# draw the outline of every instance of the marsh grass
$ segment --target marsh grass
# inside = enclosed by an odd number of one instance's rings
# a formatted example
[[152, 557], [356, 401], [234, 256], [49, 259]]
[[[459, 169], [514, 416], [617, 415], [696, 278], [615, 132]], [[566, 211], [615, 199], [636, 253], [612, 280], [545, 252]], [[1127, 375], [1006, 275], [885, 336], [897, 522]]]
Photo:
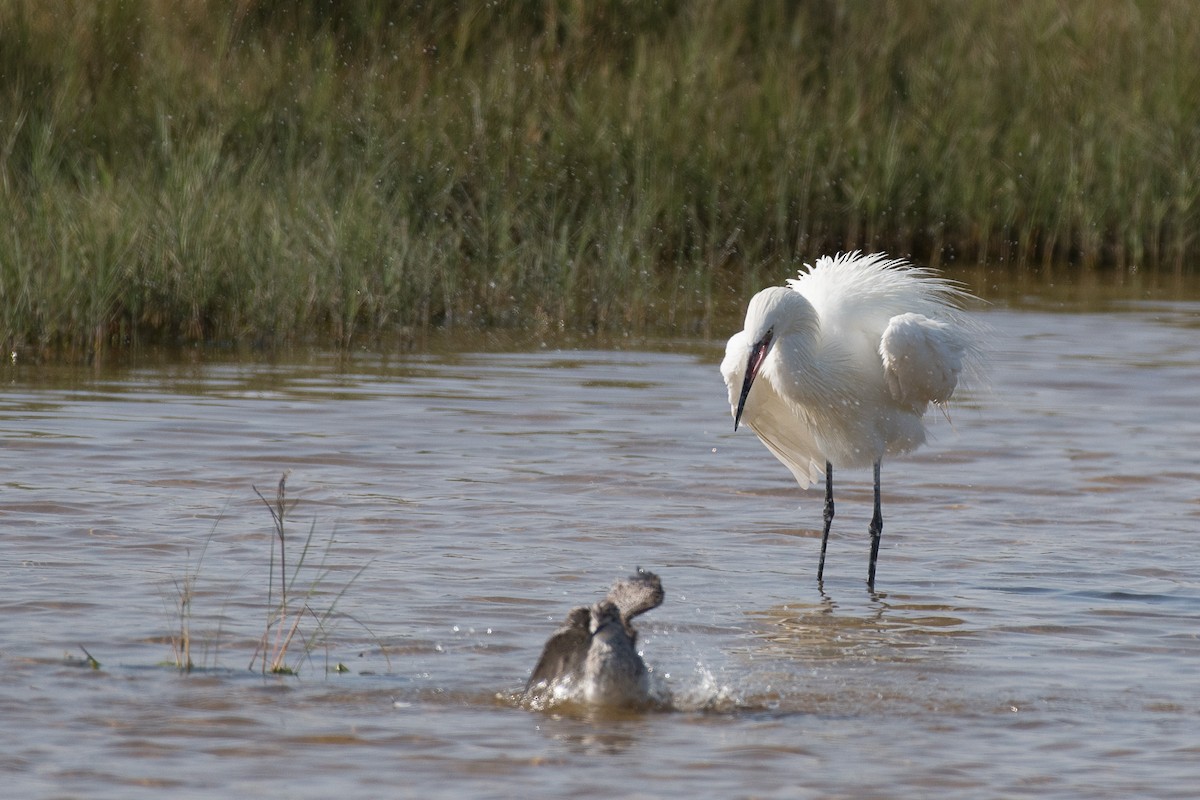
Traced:
[[176, 667], [185, 672], [191, 672], [195, 666], [192, 657], [192, 647], [193, 641], [191, 633], [192, 603], [205, 552], [211, 539], [211, 534], [193, 565], [190, 555], [182, 578], [174, 580], [175, 594], [175, 610], [178, 621], [178, 630], [171, 638], [173, 660]]
[[216, 665], [219, 654], [221, 631], [219, 626], [211, 639], [205, 638], [202, 643], [201, 663], [198, 667], [193, 658], [196, 640], [192, 633], [193, 607], [204, 559], [218, 526], [224, 517], [224, 511], [215, 522], [194, 560], [190, 548], [182, 576], [173, 580], [173, 592], [171, 613], [176, 622], [176, 629], [170, 638], [172, 654], [172, 665], [183, 672], [190, 672], [198, 668], [203, 669]]
[[93, 670], [100, 670], [102, 667], [101, 663], [83, 646], [79, 644], [79, 648], [84, 654], [84, 658], [81, 659], [68, 654], [64, 656], [64, 663], [71, 664], [77, 664]]
[[[315, 650], [326, 645], [337, 620], [343, 617], [336, 612], [336, 605], [368, 566], [363, 564], [332, 596], [327, 584], [332, 571], [327, 561], [333, 539], [332, 535], [320, 561], [313, 569], [307, 569], [316, 527], [315, 522], [311, 525], [289, 574], [287, 557], [289, 534], [286, 521], [293, 504], [286, 499], [286, 473], [278, 482], [274, 498], [269, 500], [255, 487], [255, 492], [270, 512], [274, 524], [268, 584], [268, 614], [262, 635], [248, 666], [252, 670], [257, 662], [264, 673], [294, 675]], [[326, 668], [336, 672], [346, 671], [342, 664]], [[311, 575], [305, 585], [300, 583], [302, 576]], [[274, 542], [278, 544], [278, 566], [276, 562]], [[317, 598], [323, 598], [322, 605], [317, 606]], [[370, 630], [361, 626], [374, 638]], [[386, 659], [386, 650], [381, 646]]]
[[756, 0], [439, 3], [246, 0], [14, 0], [0, 7], [0, 217], [0, 343], [14, 350], [89, 354], [149, 342], [356, 344], [409, 338], [431, 328], [528, 328], [536, 331], [704, 333], [714, 317], [821, 253], [844, 249], [885, 250], [937, 265], [991, 263], [1027, 271], [1061, 268], [1183, 271], [1197, 262], [1200, 170], [1200, 19], [1189, 0], [993, 4], [987, 0], [787, 3]]
[[[266, 588], [267, 618], [248, 665], [252, 671], [257, 663], [263, 673], [294, 676], [317, 649], [325, 648], [327, 657], [330, 638], [340, 621], [349, 620], [360, 626], [378, 645], [390, 668], [390, 659], [383, 644], [367, 626], [353, 617], [337, 610], [338, 603], [370, 564], [364, 564], [336, 589], [329, 586], [335, 569], [329, 562], [334, 538], [330, 536], [316, 565], [311, 563], [315, 548], [316, 522], [311, 524], [297, 554], [288, 548], [291, 538], [287, 523], [296, 501], [286, 498], [286, 472], [277, 484], [275, 495], [270, 500], [254, 488], [271, 515], [272, 531]], [[172, 581], [174, 593], [172, 612], [176, 628], [169, 638], [172, 658], [170, 665], [184, 672], [216, 668], [220, 650], [220, 626], [212, 638], [203, 639], [199, 664], [196, 660], [197, 639], [192, 630], [194, 604], [205, 558], [218, 526], [225, 516], [221, 514], [194, 560], [190, 551], [182, 576]], [[347, 672], [345, 665], [326, 663], [326, 672]]]

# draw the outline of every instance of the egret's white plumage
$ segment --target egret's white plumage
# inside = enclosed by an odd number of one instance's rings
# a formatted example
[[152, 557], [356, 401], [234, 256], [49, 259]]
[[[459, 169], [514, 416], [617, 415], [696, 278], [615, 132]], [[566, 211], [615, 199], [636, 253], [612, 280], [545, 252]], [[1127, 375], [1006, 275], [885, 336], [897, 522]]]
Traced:
[[934, 272], [882, 254], [863, 255], [858, 252], [820, 259], [785, 287], [766, 288], [750, 298], [744, 329], [730, 338], [721, 367], [736, 425], [744, 420], [805, 489], [826, 473], [826, 521], [818, 578], [822, 575], [825, 545], [833, 513], [831, 467], [875, 466], [876, 516], [872, 523], [872, 553], [868, 581], [872, 584], [882, 518], [878, 498], [878, 471], [881, 458], [911, 451], [925, 442], [924, 414], [930, 403], [941, 405], [949, 401], [963, 371], [976, 353], [974, 338], [960, 307], [971, 295]]

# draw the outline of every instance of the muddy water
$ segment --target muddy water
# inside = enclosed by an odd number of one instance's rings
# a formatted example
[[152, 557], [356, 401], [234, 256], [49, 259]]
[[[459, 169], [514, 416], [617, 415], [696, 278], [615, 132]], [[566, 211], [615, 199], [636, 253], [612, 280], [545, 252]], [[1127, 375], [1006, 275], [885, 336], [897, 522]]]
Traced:
[[[868, 473], [839, 473], [839, 504], [823, 590], [815, 583], [821, 496], [802, 492], [748, 431], [733, 434], [716, 365], [721, 344], [676, 344], [645, 352], [555, 351], [429, 357], [317, 356], [286, 364], [204, 363], [94, 373], [27, 366], [6, 367], [0, 409], [4, 477], [0, 497], [0, 768], [7, 796], [648, 797], [1194, 797], [1200, 782], [1200, 413], [1200, 304], [1152, 304], [1106, 313], [984, 312], [994, 332], [989, 384], [966, 393], [920, 454], [884, 464], [885, 527], [876, 594], [866, 592]], [[646, 659], [675, 697], [675, 711], [634, 715], [531, 713], [514, 701], [547, 636], [572, 604], [597, 600], [611, 580], [642, 565], [662, 575], [668, 600], [643, 620], [641, 644]], [[313, 541], [289, 602], [308, 606], [286, 658], [297, 676], [265, 676], [249, 665], [267, 619], [273, 525], [253, 486], [269, 496], [285, 469], [294, 506], [285, 519], [290, 572], [310, 531]], [[186, 586], [193, 672], [171, 668]]]

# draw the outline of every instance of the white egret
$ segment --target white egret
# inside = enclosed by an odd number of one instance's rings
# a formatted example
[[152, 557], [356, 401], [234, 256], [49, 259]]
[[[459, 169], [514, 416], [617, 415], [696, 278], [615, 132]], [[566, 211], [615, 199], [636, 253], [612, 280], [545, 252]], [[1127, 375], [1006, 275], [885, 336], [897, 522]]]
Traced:
[[869, 529], [872, 540], [867, 585], [873, 589], [881, 534], [880, 463], [883, 457], [910, 452], [925, 442], [926, 431], [922, 417], [931, 402], [940, 407], [950, 399], [963, 369], [978, 354], [974, 335], [960, 308], [972, 295], [934, 272], [885, 255], [853, 253], [821, 258], [786, 286], [763, 289], [750, 299], [743, 329], [729, 339], [721, 369], [728, 391], [735, 431], [743, 420], [805, 489], [825, 475], [824, 525], [817, 576], [822, 581], [827, 541], [834, 514], [833, 467], [874, 467], [874, 513]]

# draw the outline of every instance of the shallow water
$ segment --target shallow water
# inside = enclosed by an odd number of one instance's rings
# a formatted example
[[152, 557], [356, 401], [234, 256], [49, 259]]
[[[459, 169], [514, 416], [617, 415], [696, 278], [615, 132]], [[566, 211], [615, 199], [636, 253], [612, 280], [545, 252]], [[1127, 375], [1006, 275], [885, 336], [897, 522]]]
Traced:
[[[1199, 780], [1200, 461], [1197, 457], [1200, 303], [1156, 303], [1108, 313], [983, 312], [995, 336], [989, 383], [966, 393], [919, 454], [884, 463], [885, 528], [875, 595], [865, 589], [870, 489], [867, 471], [838, 473], [838, 509], [822, 592], [815, 583], [822, 496], [802, 492], [748, 430], [733, 434], [717, 365], [722, 345], [670, 344], [651, 352], [556, 351], [427, 357], [320, 356], [289, 364], [205, 363], [102, 372], [20, 366], [7, 368], [0, 412], [6, 471], [1, 495], [0, 764], [9, 796], [513, 797], [737, 797], [1194, 797]], [[675, 698], [676, 711], [641, 714], [537, 713], [514, 702], [547, 637], [571, 605], [598, 600], [611, 581], [641, 565], [662, 575], [668, 599], [641, 622], [644, 657]], [[309, 606], [338, 614], [296, 677], [264, 676], [247, 668], [266, 620], [272, 527], [254, 486], [269, 496], [284, 470], [296, 504], [287, 521], [292, 562], [311, 529], [314, 545], [298, 587], [319, 581]], [[195, 672], [170, 668], [180, 587], [196, 571], [190, 621]], [[303, 618], [300, 636], [317, 635], [312, 617]], [[80, 646], [101, 662], [88, 669]]]

